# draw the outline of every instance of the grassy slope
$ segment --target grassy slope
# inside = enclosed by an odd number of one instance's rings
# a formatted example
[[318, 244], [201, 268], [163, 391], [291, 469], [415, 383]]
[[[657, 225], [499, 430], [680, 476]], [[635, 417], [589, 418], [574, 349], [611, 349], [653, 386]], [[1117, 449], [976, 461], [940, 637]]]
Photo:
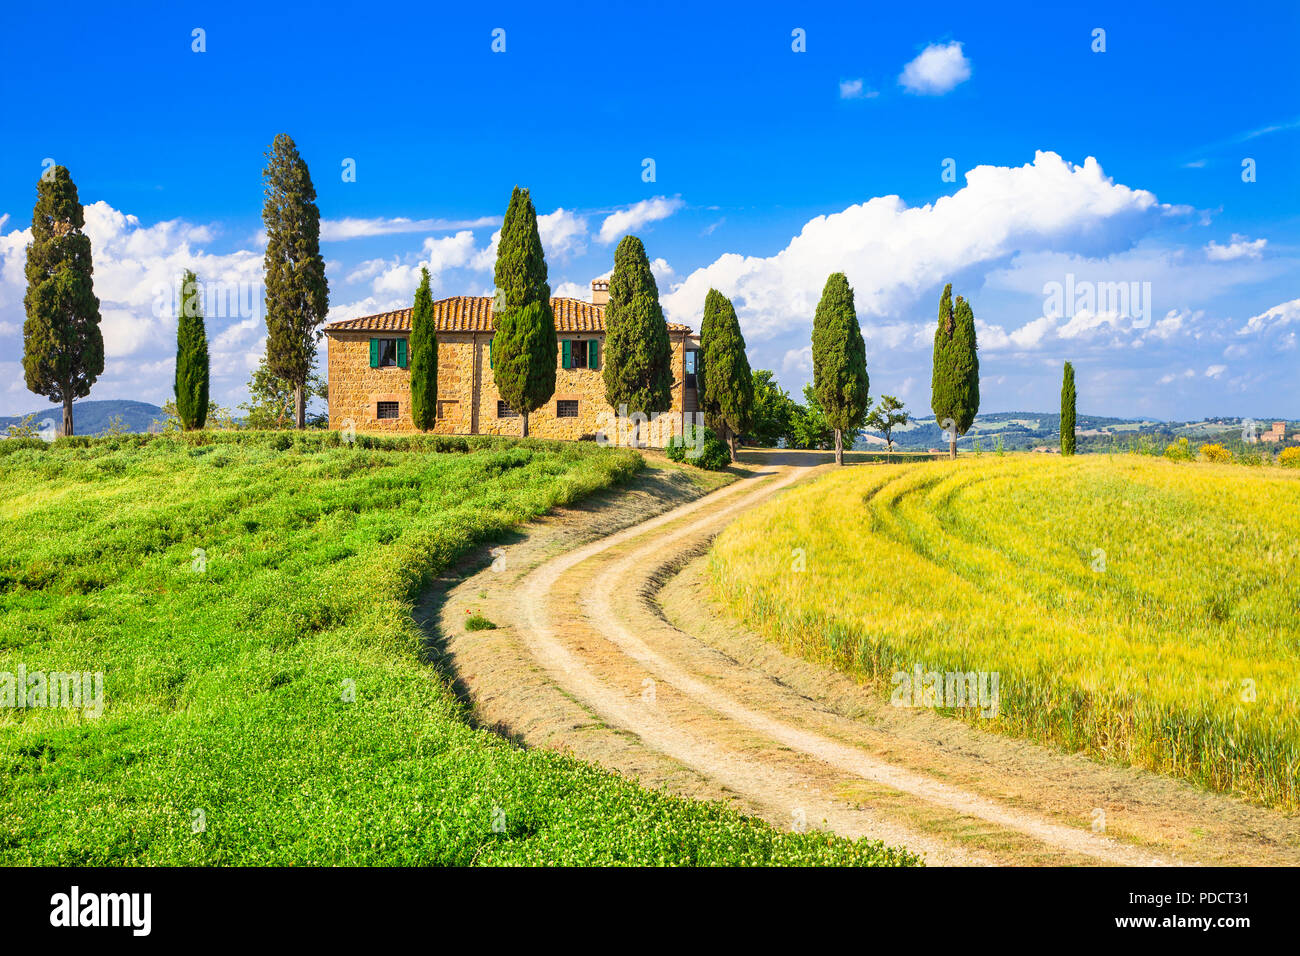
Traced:
[[[1300, 473], [1183, 463], [1123, 455], [1065, 460], [1026, 456], [996, 457], [900, 467], [847, 469], [792, 493], [744, 517], [720, 536], [710, 561], [717, 596], [750, 624], [772, 635], [792, 651], [890, 686], [895, 671], [998, 671], [1002, 714], [995, 720], [960, 714], [985, 726], [1169, 773], [1289, 810], [1297, 809], [1300, 750]], [[804, 548], [807, 572], [791, 573], [791, 553]], [[1094, 570], [1098, 550], [1104, 552], [1105, 570]]]
[[[574, 445], [483, 441], [470, 453], [385, 450], [254, 444], [205, 445], [158, 439], [138, 448], [132, 440], [105, 440], [81, 448], [18, 449], [0, 458], [0, 671], [105, 670], [105, 711], [98, 720], [64, 709], [0, 710], [0, 862], [11, 864], [887, 863], [907, 860], [873, 844], [778, 832], [717, 805], [673, 799], [554, 753], [522, 750], [468, 724], [446, 683], [421, 660], [420, 637], [410, 618], [410, 597], [427, 576], [506, 527], [634, 473], [641, 463], [633, 453]], [[206, 570], [194, 571], [194, 548], [206, 551]]]

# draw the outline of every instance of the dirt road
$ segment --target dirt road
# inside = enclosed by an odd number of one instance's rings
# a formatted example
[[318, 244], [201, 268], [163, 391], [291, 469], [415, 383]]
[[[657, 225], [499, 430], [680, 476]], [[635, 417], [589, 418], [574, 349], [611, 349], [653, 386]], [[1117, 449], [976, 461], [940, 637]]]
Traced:
[[[653, 469], [638, 487], [538, 523], [494, 555], [493, 566], [432, 588], [419, 612], [479, 720], [530, 745], [556, 747], [683, 795], [730, 800], [782, 827], [817, 828], [907, 846], [933, 864], [1089, 864], [1116, 865], [1300, 863], [1300, 827], [1295, 820], [1144, 772], [1107, 765], [982, 731], [928, 712], [890, 707], [881, 692], [789, 656], [711, 609], [699, 557], [720, 529], [746, 509], [821, 470], [805, 456], [755, 456], [744, 479], [692, 501], [678, 473]], [[498, 624], [496, 631], [465, 632], [462, 621], [473, 610]]]

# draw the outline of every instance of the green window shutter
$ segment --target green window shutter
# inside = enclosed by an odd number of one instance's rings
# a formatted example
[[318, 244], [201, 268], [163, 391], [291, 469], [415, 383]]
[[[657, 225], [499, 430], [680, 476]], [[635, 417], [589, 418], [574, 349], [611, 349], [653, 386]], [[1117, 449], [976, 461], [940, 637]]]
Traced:
[[397, 349], [397, 363], [400, 368], [408, 368], [408, 340], [404, 338], [399, 338], [396, 343]]
[[490, 338], [488, 343], [489, 361], [489, 367], [490, 369], [494, 367], [494, 338]]
[[600, 366], [600, 357], [599, 340], [593, 339], [588, 342], [589, 353], [588, 368], [594, 370], [599, 370]]
[[370, 353], [370, 368], [378, 368], [379, 360], [379, 340], [375, 338], [369, 339]]
[[565, 369], [572, 369], [572, 348], [573, 342], [570, 340], [562, 340], [562, 367]]

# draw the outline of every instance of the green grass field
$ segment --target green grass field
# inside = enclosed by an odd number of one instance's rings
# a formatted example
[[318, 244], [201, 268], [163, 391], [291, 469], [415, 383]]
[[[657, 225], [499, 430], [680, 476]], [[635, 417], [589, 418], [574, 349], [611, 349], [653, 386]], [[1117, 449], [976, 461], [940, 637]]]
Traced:
[[790, 651], [879, 683], [889, 695], [897, 672], [998, 672], [1000, 713], [992, 719], [967, 708], [946, 710], [984, 727], [1054, 743], [1101, 758], [1138, 765], [1293, 812], [1300, 801], [1300, 473], [1286, 469], [1168, 462], [1130, 455], [1060, 458], [1024, 455], [845, 469], [792, 491], [744, 516], [717, 539], [710, 565], [715, 598]]
[[424, 662], [422, 636], [411, 618], [412, 599], [424, 582], [467, 550], [548, 509], [628, 478], [642, 466], [637, 454], [587, 445], [508, 441], [364, 440], [373, 447], [337, 447], [338, 436], [244, 435], [62, 441], [52, 450], [0, 442], [0, 672], [104, 672], [104, 709], [98, 719], [77, 709], [0, 707], [0, 864], [30, 864], [900, 864], [915, 859], [870, 842], [780, 832], [721, 806], [670, 797], [551, 752], [524, 750], [468, 723], [444, 676]]

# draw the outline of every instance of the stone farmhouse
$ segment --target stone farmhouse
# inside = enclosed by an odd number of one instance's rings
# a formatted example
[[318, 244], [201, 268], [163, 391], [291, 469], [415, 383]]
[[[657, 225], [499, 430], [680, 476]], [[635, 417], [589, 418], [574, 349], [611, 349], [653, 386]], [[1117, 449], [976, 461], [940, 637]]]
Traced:
[[[353, 428], [358, 431], [412, 431], [408, 340], [412, 310], [407, 309], [334, 322], [325, 327], [328, 353], [329, 423], [331, 429]], [[493, 313], [491, 297], [452, 296], [433, 303], [438, 349], [437, 417], [434, 433], [465, 435], [519, 435], [522, 417], [499, 398], [492, 372]], [[530, 435], [538, 438], [589, 439], [610, 429], [614, 412], [606, 402], [601, 371], [608, 284], [605, 279], [592, 281], [592, 302], [563, 297], [551, 299], [559, 347], [555, 395], [530, 416]], [[700, 341], [688, 326], [668, 322], [674, 377], [669, 427], [645, 430], [652, 444], [663, 444], [672, 433], [681, 431], [682, 413], [697, 412], [697, 381]]]

